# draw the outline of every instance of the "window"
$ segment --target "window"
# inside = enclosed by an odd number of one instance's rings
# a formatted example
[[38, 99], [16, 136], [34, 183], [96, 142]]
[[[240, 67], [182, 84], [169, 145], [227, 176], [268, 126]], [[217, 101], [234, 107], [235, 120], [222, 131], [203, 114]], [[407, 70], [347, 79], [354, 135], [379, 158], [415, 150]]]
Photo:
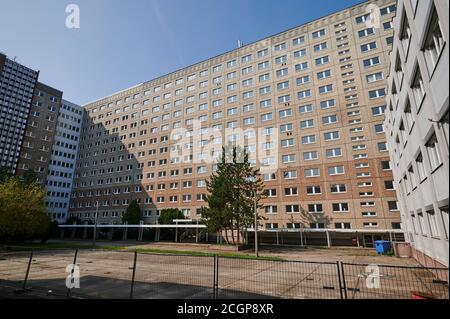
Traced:
[[282, 44], [278, 44], [274, 46], [274, 51], [280, 51], [286, 49], [287, 46], [286, 43], [280, 43]]
[[317, 74], [317, 78], [320, 80], [331, 76], [331, 70], [326, 70], [324, 71], [318, 72]]
[[323, 117], [322, 118], [322, 124], [325, 125], [337, 123], [337, 115], [331, 115]]
[[258, 51], [257, 55], [259, 59], [260, 58], [268, 55], [269, 51], [268, 49], [264, 49], [259, 51]]
[[320, 170], [317, 168], [311, 168], [309, 169], [305, 169], [305, 177], [316, 177], [320, 176]]
[[387, 148], [387, 143], [385, 142], [379, 142], [378, 145], [378, 149], [380, 152], [385, 151], [389, 150]]
[[407, 103], [404, 112], [407, 127], [410, 133], [413, 127], [415, 122], [412, 113], [411, 106], [409, 100], [407, 100]]
[[344, 184], [335, 184], [331, 185], [330, 189], [331, 193], [345, 193], [346, 191], [346, 185]]
[[292, 171], [287, 171], [283, 172], [283, 178], [287, 180], [294, 179], [298, 178], [297, 177], [297, 171], [295, 170], [290, 170]]
[[393, 5], [383, 8], [380, 9], [380, 13], [382, 16], [388, 14], [396, 12], [396, 5]]
[[313, 107], [312, 104], [306, 104], [308, 105], [303, 105], [299, 107], [299, 112], [302, 113], [309, 113], [313, 111]]
[[319, 86], [319, 94], [323, 94], [328, 93], [333, 91], [333, 87], [332, 84], [330, 84], [323, 86]]
[[449, 237], [449, 208], [447, 205], [446, 207], [440, 208], [441, 215], [443, 223], [442, 225], [444, 229], [445, 234], [445, 238], [448, 239]]
[[335, 223], [335, 228], [338, 229], [351, 229], [351, 223], [348, 223], [342, 222], [340, 223]]
[[304, 76], [303, 76], [296, 79], [296, 84], [299, 85], [305, 84], [309, 82], [310, 80], [310, 76], [308, 75]]
[[382, 89], [378, 89], [370, 91], [369, 92], [369, 98], [371, 99], [375, 99], [383, 97], [386, 95], [386, 92], [384, 88], [380, 88]]
[[382, 124], [376, 124], [374, 125], [375, 131], [378, 135], [379, 132], [380, 134], [383, 133], [384, 133], [384, 125]]
[[302, 144], [304, 145], [308, 144], [312, 144], [316, 142], [316, 136], [314, 135], [310, 135], [308, 136], [302, 136]]
[[356, 17], [356, 19], [355, 19], [357, 24], [359, 24], [363, 23], [369, 19], [370, 18], [370, 14], [368, 13], [366, 14], [365, 14], [361, 16]]
[[308, 62], [305, 62], [297, 64], [295, 66], [295, 71], [297, 72], [305, 70], [308, 68]]
[[394, 37], [392, 36], [387, 37], [385, 38], [387, 46], [388, 45], [392, 45], [394, 40]]
[[284, 69], [277, 70], [276, 73], [277, 77], [280, 77], [288, 75], [288, 68], [282, 68]]
[[322, 213], [323, 211], [323, 205], [321, 204], [308, 204], [308, 212], [311, 213]]
[[297, 93], [298, 100], [299, 99], [304, 99], [310, 97], [311, 97], [311, 90], [308, 89], [308, 90], [301, 91]]
[[312, 151], [308, 152], [303, 152], [303, 158], [305, 161], [314, 160], [318, 159], [318, 152], [316, 151]]
[[378, 81], [382, 80], [383, 78], [383, 74], [382, 72], [378, 72], [376, 73], [370, 74], [366, 76], [366, 80], [368, 84]]
[[375, 116], [379, 116], [384, 114], [385, 113], [386, 105], [384, 105], [380, 106], [372, 107], [372, 115]]
[[302, 49], [300, 50], [294, 51], [293, 56], [295, 57], [293, 58], [297, 58], [301, 57], [306, 56], [307, 52], [307, 50], [306, 49]]
[[364, 67], [370, 67], [376, 65], [380, 63], [379, 57], [372, 57], [374, 58], [370, 58], [362, 61], [364, 62], [363, 63]]
[[279, 111], [279, 116], [280, 118], [284, 118], [287, 117], [292, 116], [292, 109], [287, 109]]
[[339, 157], [342, 156], [342, 152], [341, 148], [334, 148], [332, 149], [327, 149], [326, 152], [326, 157], [329, 158]]
[[394, 186], [393, 181], [389, 180], [390, 181], [384, 181], [385, 189], [388, 190], [394, 190]]
[[297, 187], [288, 187], [290, 188], [285, 188], [284, 190], [285, 196], [294, 196], [298, 195], [298, 191]]
[[315, 44], [313, 48], [314, 52], [322, 51], [323, 50], [327, 48], [327, 42], [325, 42], [321, 43], [316, 45]]
[[430, 164], [431, 170], [433, 171], [437, 168], [442, 164], [442, 160], [439, 149], [438, 141], [436, 135], [437, 134], [433, 134], [426, 144], [426, 147]]
[[393, 28], [393, 24], [392, 21], [388, 21], [383, 23], [383, 28], [384, 30], [388, 30]]
[[349, 211], [349, 207], [348, 203], [333, 203], [332, 206], [333, 212], [347, 212]]
[[264, 209], [265, 214], [276, 214], [277, 212], [277, 206], [265, 206]]
[[314, 127], [314, 120], [312, 119], [308, 119], [310, 120], [305, 120], [300, 122], [300, 127], [301, 129], [305, 129]]
[[325, 141], [329, 141], [339, 139], [340, 137], [339, 131], [335, 131], [333, 132], [328, 132], [324, 133], [324, 137]]
[[286, 164], [287, 163], [292, 163], [296, 161], [296, 158], [294, 154], [291, 154], [287, 155], [283, 155], [282, 158], [282, 162]]
[[358, 36], [361, 38], [366, 37], [370, 35], [374, 34], [374, 30], [371, 26], [371, 28], [369, 28], [358, 31]]
[[420, 107], [425, 96], [425, 90], [424, 85], [419, 67], [417, 67], [414, 78], [411, 88], [412, 88], [414, 98], [418, 109], [420, 109]]
[[336, 106], [336, 102], [335, 99], [330, 99], [332, 100], [328, 100], [322, 101], [320, 103], [320, 108], [323, 109], [327, 109], [332, 108]]
[[319, 186], [307, 186], [306, 191], [307, 189], [307, 194], [310, 195], [314, 195], [321, 194], [321, 187]]
[[390, 161], [381, 161], [381, 166], [383, 170], [391, 170], [391, 168]]
[[300, 211], [299, 205], [286, 205], [286, 213], [299, 213]]
[[443, 50], [445, 42], [443, 36], [439, 19], [435, 8], [433, 8], [430, 20], [423, 50], [425, 55], [425, 59], [431, 74], [436, 65]]
[[294, 39], [293, 40], [293, 44], [294, 46], [302, 44], [305, 42], [305, 36], [301, 36], [299, 37], [298, 37]]
[[330, 166], [332, 167], [328, 167], [328, 174], [331, 175], [341, 175], [345, 173], [345, 171], [344, 166]]
[[290, 147], [294, 146], [294, 139], [292, 138], [287, 139], [281, 140], [281, 147], [286, 148], [286, 147]]
[[434, 210], [428, 210], [426, 213], [427, 215], [430, 227], [430, 235], [433, 237], [438, 237], [440, 236], [438, 228], [437, 217]]
[[245, 56], [244, 55], [241, 59], [241, 62], [244, 63], [250, 62], [252, 59], [252, 55], [250, 54]]
[[377, 48], [376, 42], [371, 42], [360, 46], [361, 52], [364, 53]]
[[312, 33], [312, 38], [314, 39], [324, 36], [326, 34], [325, 29], [321, 29], [321, 30], [316, 31]]
[[398, 205], [397, 201], [388, 201], [388, 207], [390, 211], [398, 211]]
[[329, 63], [330, 59], [329, 60], [329, 56], [323, 56], [325, 57], [316, 58], [315, 60], [315, 64], [318, 65], [322, 65], [328, 63]]
[[417, 165], [419, 181], [421, 182], [427, 178], [424, 162], [423, 164], [423, 157], [421, 153], [417, 156], [416, 161], [416, 165]]

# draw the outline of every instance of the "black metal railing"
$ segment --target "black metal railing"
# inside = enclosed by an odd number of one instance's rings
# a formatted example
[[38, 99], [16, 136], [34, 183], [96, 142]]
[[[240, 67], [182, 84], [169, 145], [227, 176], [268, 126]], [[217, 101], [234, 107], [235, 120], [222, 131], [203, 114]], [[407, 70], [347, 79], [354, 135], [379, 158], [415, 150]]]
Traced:
[[291, 260], [267, 260], [181, 254], [164, 254], [100, 250], [63, 250], [41, 250], [0, 253], [0, 297], [16, 298], [26, 293], [32, 297], [57, 298], [160, 299], [207, 299], [248, 298], [331, 299], [395, 299], [428, 298], [449, 299], [448, 268], [429, 268], [412, 266], [378, 265], [336, 262], [314, 262]]

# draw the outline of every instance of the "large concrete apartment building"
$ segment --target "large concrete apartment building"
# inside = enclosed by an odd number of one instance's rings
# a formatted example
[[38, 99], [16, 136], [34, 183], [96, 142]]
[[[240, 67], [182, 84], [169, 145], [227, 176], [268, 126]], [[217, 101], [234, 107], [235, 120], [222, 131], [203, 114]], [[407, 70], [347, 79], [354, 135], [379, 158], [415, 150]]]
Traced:
[[[155, 223], [161, 209], [176, 207], [192, 218], [197, 218], [206, 192], [205, 182], [215, 167], [208, 157], [220, 155], [222, 142], [240, 142], [253, 156], [252, 161], [263, 170], [266, 193], [263, 227], [270, 228], [319, 228], [377, 230], [399, 229], [401, 225], [383, 123], [386, 106], [387, 79], [394, 32], [392, 22], [396, 9], [396, 1], [380, 0], [363, 3], [214, 57], [85, 105], [85, 110], [70, 210], [71, 215], [86, 220], [93, 219], [98, 208], [100, 223], [119, 223], [121, 215], [133, 198], [140, 202], [146, 222]], [[211, 135], [220, 131], [221, 136]]]
[[7, 167], [12, 174], [19, 176], [30, 170], [35, 173], [37, 181], [47, 188], [46, 204], [52, 218], [62, 221], [67, 217], [74, 169], [79, 140], [81, 121], [83, 114], [82, 108], [62, 100], [63, 92], [42, 83], [38, 82], [39, 71], [33, 70], [0, 53], [0, 167]]
[[389, 87], [388, 106], [385, 123], [389, 150], [391, 155], [393, 171], [406, 238], [411, 245], [412, 255], [424, 265], [448, 267], [449, 263], [449, 69], [449, 1], [432, 0], [428, 1], [413, 1], [399, 0], [397, 15], [394, 21], [395, 33], [388, 82]]
[[39, 73], [8, 58], [5, 54], [0, 53], [0, 166], [8, 168], [11, 173], [15, 174], [18, 167], [19, 158], [31, 105], [32, 100]]
[[47, 195], [45, 204], [53, 219], [59, 222], [63, 222], [67, 219], [71, 192], [73, 184], [73, 180], [80, 137], [82, 120], [84, 112], [83, 108], [77, 105], [62, 99], [61, 106], [58, 117], [55, 137], [52, 147], [48, 170], [47, 178], [45, 184]]

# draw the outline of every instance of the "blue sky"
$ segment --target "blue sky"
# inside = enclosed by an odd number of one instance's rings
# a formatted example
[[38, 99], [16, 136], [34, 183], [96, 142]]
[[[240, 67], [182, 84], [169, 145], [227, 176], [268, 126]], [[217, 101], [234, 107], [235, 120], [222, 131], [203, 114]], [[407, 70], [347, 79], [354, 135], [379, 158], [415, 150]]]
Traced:
[[[290, 1], [246, 0], [71, 0], [0, 0], [0, 50], [12, 58], [17, 56], [17, 61], [40, 71], [40, 81], [64, 91], [64, 98], [75, 103], [84, 104], [115, 92], [233, 49], [237, 46], [237, 39], [249, 43], [361, 2], [361, 0], [294, 0]], [[66, 16], [65, 7], [72, 3], [79, 5], [81, 16], [81, 29], [67, 29], [65, 25]]]

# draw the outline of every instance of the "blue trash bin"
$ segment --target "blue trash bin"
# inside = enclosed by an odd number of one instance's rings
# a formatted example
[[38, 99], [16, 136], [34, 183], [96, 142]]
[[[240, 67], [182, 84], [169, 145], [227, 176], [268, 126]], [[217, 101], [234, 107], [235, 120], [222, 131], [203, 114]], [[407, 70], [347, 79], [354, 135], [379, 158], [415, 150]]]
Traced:
[[379, 241], [375, 241], [375, 249], [378, 254], [383, 254], [388, 253], [391, 249], [391, 242], [389, 241], [381, 240], [377, 240]]

